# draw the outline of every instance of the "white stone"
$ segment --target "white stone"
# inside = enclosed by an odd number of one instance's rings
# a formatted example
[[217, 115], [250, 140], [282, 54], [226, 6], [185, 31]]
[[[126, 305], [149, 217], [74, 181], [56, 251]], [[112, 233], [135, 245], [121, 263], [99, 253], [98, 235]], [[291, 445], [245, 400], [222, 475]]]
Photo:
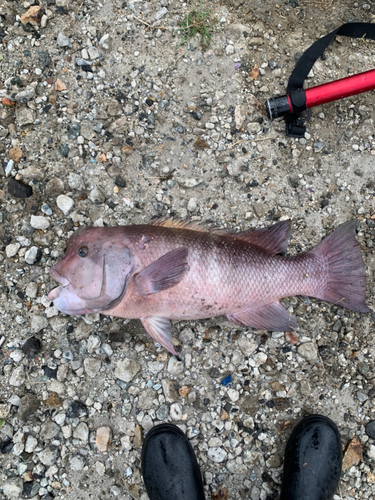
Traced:
[[15, 244], [10, 244], [6, 246], [6, 254], [8, 258], [14, 257], [17, 253], [20, 248], [20, 243], [13, 243]]
[[227, 453], [223, 448], [217, 447], [213, 447], [215, 448], [209, 448], [207, 454], [208, 458], [212, 461], [216, 463], [220, 463], [226, 460], [227, 458]]
[[66, 215], [70, 212], [74, 205], [74, 203], [73, 199], [68, 196], [64, 195], [59, 195], [56, 200], [56, 203], [59, 209]]
[[44, 230], [48, 228], [50, 225], [50, 224], [49, 220], [45, 217], [32, 215], [31, 217], [30, 224], [33, 228], [38, 229]]
[[116, 377], [125, 382], [129, 382], [133, 379], [140, 369], [141, 365], [129, 358], [125, 358], [125, 359], [118, 362], [114, 373]]

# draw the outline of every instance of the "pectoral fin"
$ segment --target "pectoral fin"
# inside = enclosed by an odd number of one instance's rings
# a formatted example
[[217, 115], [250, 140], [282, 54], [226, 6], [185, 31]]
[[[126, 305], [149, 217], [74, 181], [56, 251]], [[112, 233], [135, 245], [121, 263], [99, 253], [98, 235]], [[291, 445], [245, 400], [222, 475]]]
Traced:
[[295, 316], [289, 313], [278, 300], [273, 303], [255, 308], [252, 308], [233, 315], [228, 315], [227, 319], [237, 324], [247, 326], [258, 329], [263, 329], [269, 331], [288, 331], [296, 329], [297, 327]]
[[178, 356], [178, 354], [174, 347], [172, 343], [172, 335], [171, 331], [170, 322], [167, 318], [155, 316], [150, 316], [145, 318], [141, 318], [141, 321], [145, 329], [155, 342], [157, 342], [174, 355]]
[[135, 278], [135, 282], [138, 292], [143, 295], [147, 295], [167, 289], [174, 286], [180, 282], [188, 269], [188, 264], [187, 260], [188, 252], [187, 248], [182, 247], [171, 251], [161, 257], [151, 264], [137, 275]]

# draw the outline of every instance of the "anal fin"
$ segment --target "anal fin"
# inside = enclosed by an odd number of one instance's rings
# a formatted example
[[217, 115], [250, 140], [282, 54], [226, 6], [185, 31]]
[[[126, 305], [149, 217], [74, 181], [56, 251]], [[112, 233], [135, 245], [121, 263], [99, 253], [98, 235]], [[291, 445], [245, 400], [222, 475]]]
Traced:
[[247, 326], [258, 329], [263, 329], [269, 331], [288, 331], [296, 329], [297, 327], [295, 316], [289, 313], [278, 300], [274, 302], [266, 305], [245, 310], [232, 315], [227, 315], [228, 320], [237, 324]]
[[166, 318], [157, 316], [150, 316], [145, 318], [141, 318], [141, 321], [147, 333], [151, 336], [153, 340], [161, 345], [171, 353], [174, 355], [179, 356], [172, 343], [172, 337], [170, 321]]

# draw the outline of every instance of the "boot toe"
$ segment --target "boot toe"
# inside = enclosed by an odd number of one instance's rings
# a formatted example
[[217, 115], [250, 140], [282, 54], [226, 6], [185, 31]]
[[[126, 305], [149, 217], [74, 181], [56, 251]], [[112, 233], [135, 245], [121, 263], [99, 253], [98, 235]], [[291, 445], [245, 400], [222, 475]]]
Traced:
[[204, 500], [204, 494], [203, 485], [199, 468], [194, 452], [189, 441], [182, 431], [177, 426], [170, 424], [162, 424], [155, 427], [147, 434], [142, 448], [141, 467], [144, 481], [150, 500]]
[[280, 500], [331, 500], [337, 488], [341, 471], [342, 455], [341, 438], [335, 423], [327, 417], [319, 415], [313, 415], [303, 419], [296, 427], [289, 439], [286, 448]]

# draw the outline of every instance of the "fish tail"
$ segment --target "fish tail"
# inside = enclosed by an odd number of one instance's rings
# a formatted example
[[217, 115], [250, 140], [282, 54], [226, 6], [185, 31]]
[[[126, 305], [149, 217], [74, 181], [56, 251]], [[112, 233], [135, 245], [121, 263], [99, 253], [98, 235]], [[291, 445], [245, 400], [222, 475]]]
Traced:
[[355, 232], [356, 220], [352, 220], [341, 225], [312, 250], [308, 253], [314, 255], [323, 261], [327, 271], [326, 282], [326, 286], [318, 294], [314, 294], [315, 297], [344, 307], [348, 309], [360, 312], [371, 312], [365, 303], [366, 293], [366, 281], [365, 270], [360, 247], [355, 237]]

